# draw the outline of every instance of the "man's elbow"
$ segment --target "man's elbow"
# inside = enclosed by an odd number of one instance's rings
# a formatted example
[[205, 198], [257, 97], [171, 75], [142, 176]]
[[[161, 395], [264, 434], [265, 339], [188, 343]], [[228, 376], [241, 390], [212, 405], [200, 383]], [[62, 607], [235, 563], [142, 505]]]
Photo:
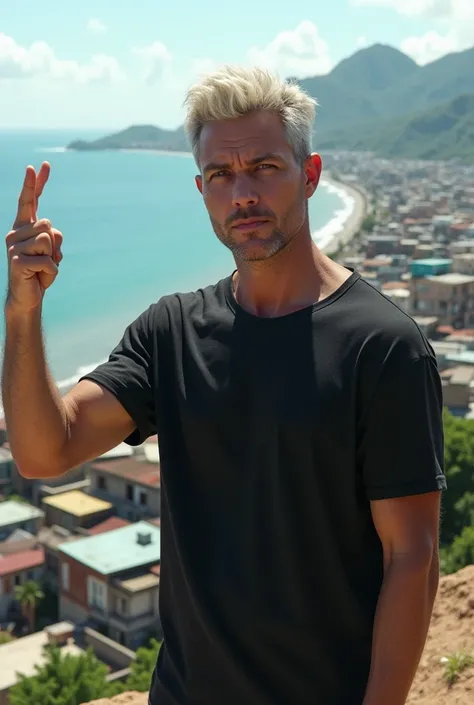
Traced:
[[40, 463], [31, 459], [26, 459], [20, 460], [13, 457], [18, 472], [23, 478], [32, 480], [39, 479], [53, 479], [65, 474], [71, 468], [64, 467], [61, 463], [53, 461], [47, 461]]

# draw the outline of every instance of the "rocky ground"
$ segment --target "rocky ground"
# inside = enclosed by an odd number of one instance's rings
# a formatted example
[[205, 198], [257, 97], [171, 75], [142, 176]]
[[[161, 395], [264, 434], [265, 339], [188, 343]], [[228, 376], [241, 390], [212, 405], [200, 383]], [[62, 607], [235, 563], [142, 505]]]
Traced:
[[[413, 686], [406, 705], [474, 705], [474, 564], [452, 575], [441, 578], [440, 584], [427, 643]], [[147, 705], [147, 695], [143, 693], [125, 693], [111, 700], [102, 699], [90, 705]], [[462, 663], [468, 661], [465, 656], [473, 658], [473, 665], [468, 665], [462, 671]], [[452, 675], [452, 684], [447, 683], [447, 674]]]

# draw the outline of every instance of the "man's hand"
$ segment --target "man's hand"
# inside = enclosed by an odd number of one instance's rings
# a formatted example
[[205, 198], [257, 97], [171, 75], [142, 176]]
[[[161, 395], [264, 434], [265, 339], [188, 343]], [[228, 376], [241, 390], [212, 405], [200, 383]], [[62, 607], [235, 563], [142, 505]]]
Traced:
[[45, 161], [37, 174], [32, 166], [27, 167], [23, 186], [19, 197], [17, 214], [12, 229], [6, 236], [6, 244], [8, 256], [9, 284], [6, 307], [8, 309], [26, 313], [38, 308], [41, 304], [45, 291], [54, 281], [58, 272], [58, 266], [62, 258], [61, 250], [62, 234], [51, 226], [48, 220], [37, 220], [38, 202], [50, 173], [50, 165]]

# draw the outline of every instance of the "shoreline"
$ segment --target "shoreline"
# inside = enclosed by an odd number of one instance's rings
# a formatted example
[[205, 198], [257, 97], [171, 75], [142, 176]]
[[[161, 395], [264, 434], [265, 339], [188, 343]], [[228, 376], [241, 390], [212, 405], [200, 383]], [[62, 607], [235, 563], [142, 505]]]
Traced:
[[327, 237], [327, 242], [323, 242], [320, 247], [328, 257], [333, 257], [340, 248], [349, 244], [359, 231], [368, 212], [368, 204], [367, 197], [362, 187], [335, 180], [330, 176], [322, 175], [321, 181], [338, 192], [344, 192], [344, 196], [340, 195], [345, 203], [351, 202], [351, 209], [340, 225], [339, 229], [335, 232], [331, 233], [331, 237]]

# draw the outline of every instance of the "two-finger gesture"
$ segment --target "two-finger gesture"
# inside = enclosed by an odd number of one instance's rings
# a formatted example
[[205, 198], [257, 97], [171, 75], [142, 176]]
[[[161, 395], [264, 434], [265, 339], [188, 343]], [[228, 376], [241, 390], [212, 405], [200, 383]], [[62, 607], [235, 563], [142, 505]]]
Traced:
[[27, 312], [40, 306], [45, 291], [53, 282], [57, 276], [59, 263], [62, 258], [61, 250], [62, 236], [60, 232], [52, 227], [50, 221], [37, 219], [38, 202], [50, 173], [50, 164], [44, 161], [38, 173], [31, 165], [27, 167], [23, 186], [19, 197], [17, 214], [12, 229], [6, 237], [9, 267], [9, 286], [7, 306]]

